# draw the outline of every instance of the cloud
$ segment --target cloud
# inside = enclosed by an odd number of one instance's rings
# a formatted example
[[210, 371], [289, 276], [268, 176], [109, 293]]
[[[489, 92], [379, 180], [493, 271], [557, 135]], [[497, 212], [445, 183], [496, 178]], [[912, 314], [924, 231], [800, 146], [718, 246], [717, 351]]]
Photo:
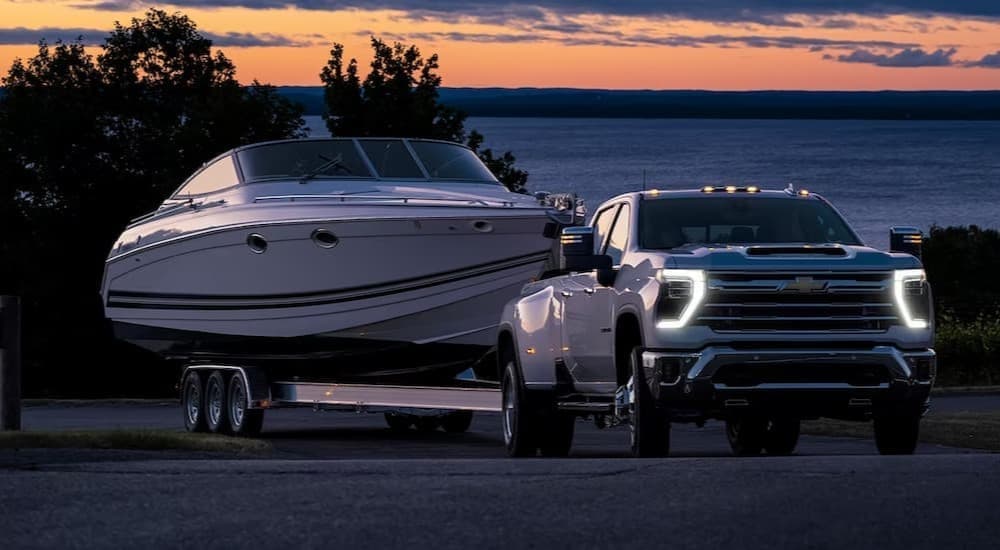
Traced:
[[966, 63], [965, 66], [970, 67], [989, 68], [1000, 69], [1000, 50], [994, 53], [985, 55], [980, 60]]
[[[818, 15], [833, 15], [852, 14], [878, 16], [901, 14], [933, 14], [965, 17], [1000, 18], [1000, 3], [995, 0], [701, 0], [513, 0], [505, 4], [499, 4], [493, 0], [170, 0], [169, 4], [181, 7], [243, 7], [253, 9], [278, 9], [292, 7], [309, 10], [395, 10], [442, 14], [455, 14], [487, 16], [516, 11], [539, 9], [562, 14], [578, 14], [585, 13], [630, 16], [660, 16], [722, 22], [743, 22], [763, 25], [796, 27], [802, 24], [786, 17], [795, 14]], [[142, 0], [100, 0], [82, 5], [88, 8], [131, 12], [140, 6], [152, 6], [156, 3]]]
[[[108, 30], [84, 28], [59, 28], [51, 27], [32, 29], [21, 27], [13, 28], [0, 28], [0, 45], [33, 45], [42, 40], [52, 43], [57, 41], [70, 42], [81, 40], [84, 44], [93, 45], [103, 44], [104, 40], [109, 34]], [[300, 40], [281, 35], [266, 33], [258, 34], [234, 32], [218, 33], [206, 31], [201, 31], [202, 35], [212, 41], [214, 46], [223, 47], [294, 47], [307, 46], [315, 44], [315, 40]]]
[[956, 48], [940, 49], [930, 52], [917, 48], [907, 48], [892, 54], [878, 54], [866, 49], [857, 49], [848, 54], [837, 56], [837, 61], [845, 63], [857, 63], [870, 64], [882, 67], [900, 67], [904, 68], [921, 67], [946, 67], [955, 65], [953, 57], [957, 52]]

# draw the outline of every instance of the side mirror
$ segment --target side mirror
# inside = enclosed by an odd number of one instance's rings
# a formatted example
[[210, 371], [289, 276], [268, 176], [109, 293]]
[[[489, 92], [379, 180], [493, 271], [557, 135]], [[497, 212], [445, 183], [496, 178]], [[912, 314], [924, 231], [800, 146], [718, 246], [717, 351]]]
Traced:
[[919, 259], [922, 255], [922, 248], [923, 234], [918, 228], [912, 227], [892, 227], [890, 230], [890, 251], [911, 254]]
[[610, 270], [612, 266], [611, 256], [594, 254], [594, 235], [593, 228], [588, 226], [576, 226], [563, 228], [560, 238], [560, 269], [567, 271], [589, 271], [606, 269]]

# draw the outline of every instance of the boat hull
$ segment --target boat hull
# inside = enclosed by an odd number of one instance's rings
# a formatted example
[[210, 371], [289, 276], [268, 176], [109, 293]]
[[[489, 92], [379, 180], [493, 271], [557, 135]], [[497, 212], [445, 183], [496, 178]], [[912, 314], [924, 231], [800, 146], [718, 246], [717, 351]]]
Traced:
[[[103, 292], [106, 310], [118, 337], [172, 359], [188, 361], [212, 360], [313, 369], [315, 376], [340, 379], [438, 374], [448, 377], [468, 368], [492, 346], [499, 314], [504, 304], [551, 262], [553, 241], [542, 236], [547, 217], [541, 213], [524, 214], [505, 209], [471, 209], [467, 212], [425, 212], [401, 206], [395, 214], [361, 219], [347, 215], [319, 217], [314, 208], [306, 219], [280, 219], [289, 209], [261, 210], [258, 222], [212, 225], [193, 231], [158, 229], [159, 238], [149, 245], [132, 247], [109, 259]], [[314, 236], [318, 230], [335, 236], [335, 246], [315, 240]], [[252, 234], [267, 242], [263, 253], [250, 247]]]

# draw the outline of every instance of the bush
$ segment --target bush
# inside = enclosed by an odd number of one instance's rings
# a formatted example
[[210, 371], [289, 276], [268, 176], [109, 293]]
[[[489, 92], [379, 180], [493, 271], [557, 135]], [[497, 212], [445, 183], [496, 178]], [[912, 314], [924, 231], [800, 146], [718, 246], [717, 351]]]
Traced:
[[938, 384], [947, 386], [988, 385], [1000, 385], [1000, 311], [990, 315], [983, 315], [972, 321], [961, 321], [944, 317], [938, 321], [935, 346], [939, 359]]

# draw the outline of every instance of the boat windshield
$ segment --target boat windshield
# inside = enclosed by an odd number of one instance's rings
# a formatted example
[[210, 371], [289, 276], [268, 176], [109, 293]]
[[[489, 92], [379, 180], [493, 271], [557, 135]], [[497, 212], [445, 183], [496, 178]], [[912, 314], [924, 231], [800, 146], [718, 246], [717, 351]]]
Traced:
[[799, 243], [820, 244], [833, 243], [860, 245], [860, 241], [840, 215], [824, 201], [811, 199], [796, 199], [765, 197], [718, 197], [676, 198], [642, 201], [639, 213], [640, 247], [650, 249], [669, 249], [691, 244], [756, 244]]
[[347, 178], [352, 179], [373, 177], [351, 140], [302, 140], [267, 144], [242, 150], [237, 153], [245, 181], [250, 182], [278, 179]]
[[306, 140], [270, 143], [245, 149], [237, 153], [245, 181], [249, 183], [278, 179], [297, 179], [303, 182], [313, 179], [339, 178], [348, 179], [371, 178], [452, 181], [498, 184], [497, 180], [474, 152], [460, 145], [443, 142], [379, 138], [374, 139], [356, 139]]

